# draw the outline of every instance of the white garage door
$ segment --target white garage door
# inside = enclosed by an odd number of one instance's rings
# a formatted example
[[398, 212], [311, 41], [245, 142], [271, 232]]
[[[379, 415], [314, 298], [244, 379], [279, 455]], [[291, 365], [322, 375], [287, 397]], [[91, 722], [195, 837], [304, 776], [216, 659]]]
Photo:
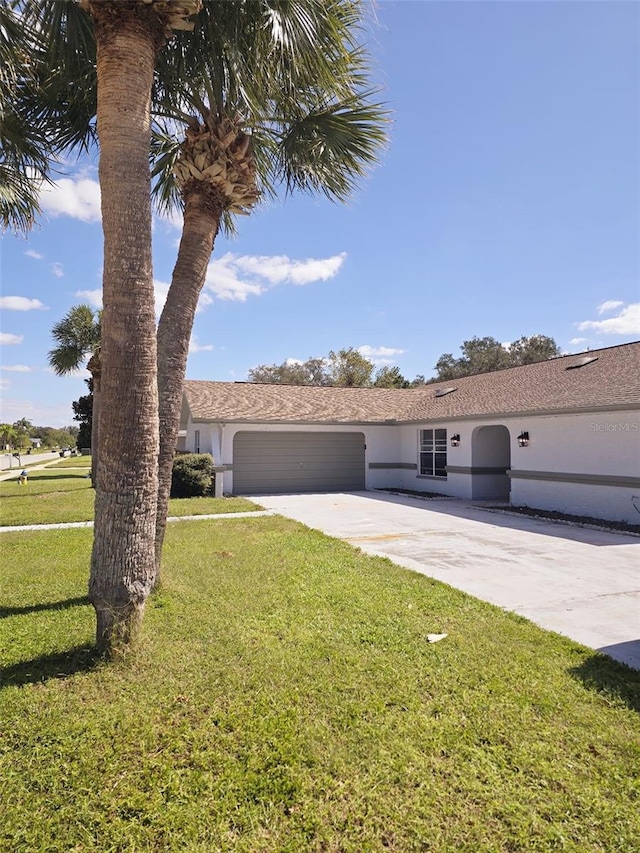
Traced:
[[233, 494], [286, 493], [344, 491], [361, 490], [365, 488], [365, 442], [363, 433], [239, 432], [234, 436], [233, 457]]

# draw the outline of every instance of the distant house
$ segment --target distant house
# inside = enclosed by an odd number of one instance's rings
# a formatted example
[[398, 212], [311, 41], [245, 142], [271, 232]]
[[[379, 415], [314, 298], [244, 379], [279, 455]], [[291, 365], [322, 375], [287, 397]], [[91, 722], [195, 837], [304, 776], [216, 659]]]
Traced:
[[635, 523], [640, 522], [640, 341], [405, 390], [186, 381], [181, 422], [185, 450], [211, 453], [224, 470], [224, 491], [239, 495], [400, 488], [477, 500], [487, 500]]
[[32, 437], [30, 440], [33, 448], [40, 448], [42, 444], [42, 438], [36, 437]]

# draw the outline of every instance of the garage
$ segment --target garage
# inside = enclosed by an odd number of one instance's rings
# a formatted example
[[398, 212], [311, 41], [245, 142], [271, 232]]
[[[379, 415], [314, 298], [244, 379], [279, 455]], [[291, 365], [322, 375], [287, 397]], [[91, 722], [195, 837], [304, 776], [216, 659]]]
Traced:
[[365, 441], [363, 432], [259, 432], [241, 431], [234, 436], [233, 447], [233, 493], [239, 495], [267, 493], [276, 494], [364, 490], [365, 486]]

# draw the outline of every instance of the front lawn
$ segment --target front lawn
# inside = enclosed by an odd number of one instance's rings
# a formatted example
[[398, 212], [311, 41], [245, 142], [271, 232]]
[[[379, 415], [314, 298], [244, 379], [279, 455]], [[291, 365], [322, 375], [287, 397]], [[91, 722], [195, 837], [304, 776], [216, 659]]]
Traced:
[[[15, 480], [0, 481], [0, 526], [88, 521], [93, 519], [95, 494], [86, 470], [58, 470], [54, 469], [37, 470], [29, 474], [27, 484], [22, 486]], [[169, 516], [203, 515], [257, 510], [259, 506], [243, 498], [206, 498], [171, 499], [169, 506]]]
[[50, 464], [46, 464], [48, 469], [55, 468], [90, 468], [91, 464], [91, 455], [85, 455], [83, 456], [75, 456], [60, 458]]
[[[85, 599], [91, 532], [84, 530], [2, 534], [3, 571], [0, 575], [0, 654], [6, 667], [0, 697], [0, 850], [210, 853], [321, 853], [487, 853], [561, 850], [576, 853], [637, 853], [640, 834], [640, 674], [515, 616], [280, 517], [174, 524], [167, 532], [162, 591], [149, 601], [139, 649], [119, 665], [96, 662], [90, 651], [95, 619]], [[447, 632], [448, 637], [432, 645], [426, 635]]]

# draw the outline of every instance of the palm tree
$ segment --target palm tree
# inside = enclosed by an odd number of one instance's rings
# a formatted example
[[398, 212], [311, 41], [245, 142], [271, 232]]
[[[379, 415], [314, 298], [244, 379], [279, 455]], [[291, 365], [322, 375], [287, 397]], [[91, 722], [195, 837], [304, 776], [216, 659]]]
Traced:
[[18, 432], [12, 424], [4, 423], [0, 423], [0, 445], [2, 450], [4, 450], [8, 447], [12, 449], [18, 438]]
[[[133, 0], [127, 3], [101, 0], [20, 0], [20, 5], [48, 46], [46, 62], [52, 73], [44, 82], [45, 91], [58, 93], [72, 123], [55, 128], [59, 139], [77, 143], [90, 129], [92, 50], [95, 54], [97, 136], [99, 141], [104, 257], [102, 340], [102, 401], [100, 421], [100, 465], [96, 482], [96, 510], [89, 593], [97, 615], [97, 646], [109, 654], [134, 635], [155, 576], [154, 550], [158, 487], [158, 401], [155, 327], [151, 259], [151, 222], [149, 156], [152, 86], [159, 50], [173, 30], [180, 31], [171, 65], [156, 77], [156, 87], [164, 103], [171, 102], [171, 92], [194, 75], [205, 58], [217, 91], [208, 93], [209, 108], [199, 111], [232, 123], [236, 142], [250, 114], [236, 115], [225, 107], [246, 103], [254, 106], [266, 91], [273, 99], [275, 88], [265, 89], [264, 65], [275, 71], [282, 92], [292, 104], [298, 86], [310, 96], [330, 80], [333, 67], [349, 51], [344, 37], [360, 12], [359, 0], [233, 0], [205, 3], [193, 35], [182, 35], [193, 29], [192, 17], [200, 10], [200, 0]], [[218, 206], [214, 223], [198, 224], [192, 203], [186, 220], [194, 224], [176, 269], [193, 254], [188, 248], [199, 230], [200, 259], [208, 259], [221, 216], [233, 215], [254, 201], [249, 145], [243, 151], [248, 181], [237, 180]], [[318, 186], [314, 168], [298, 169], [295, 136], [289, 139], [283, 133], [279, 146], [265, 145], [274, 162], [290, 146], [284, 176], [290, 185]], [[192, 128], [194, 150], [201, 132], [215, 132], [207, 119]], [[220, 136], [216, 138], [235, 154], [243, 148]], [[325, 170], [334, 164], [316, 148]], [[212, 193], [201, 193], [200, 206], [205, 206]], [[176, 97], [172, 104], [183, 105], [190, 100]], [[307, 126], [313, 140], [313, 118]], [[180, 334], [183, 345], [190, 338]]]
[[[371, 103], [365, 88], [367, 65], [366, 54], [352, 42], [357, 32], [358, 3], [325, 4], [313, 24], [311, 38], [307, 29], [297, 43], [278, 52], [273, 44], [259, 39], [239, 46], [236, 40], [215, 55], [213, 64], [205, 51], [179, 88], [179, 97], [167, 106], [166, 112], [187, 125], [182, 141], [165, 127], [157, 127], [154, 149], [155, 191], [161, 207], [168, 207], [178, 199], [183, 209], [183, 231], [170, 287], [157, 329], [160, 433], [158, 510], [156, 520], [156, 582], [158, 582], [189, 343], [198, 301], [205, 279], [209, 259], [221, 224], [232, 227], [236, 215], [249, 215], [262, 194], [273, 195], [279, 182], [292, 190], [320, 191], [335, 201], [346, 199], [385, 141], [385, 112], [380, 105]], [[176, 58], [183, 47], [179, 39], [165, 53], [165, 63], [178, 68], [185, 57]]]
[[89, 74], [80, 61], [89, 61], [95, 44], [96, 114], [100, 154], [99, 173], [104, 241], [101, 365], [100, 463], [96, 479], [94, 538], [88, 594], [97, 616], [96, 642], [99, 650], [110, 655], [131, 641], [140, 622], [155, 573], [154, 547], [157, 485], [158, 421], [155, 320], [151, 249], [151, 211], [149, 166], [151, 93], [157, 53], [174, 28], [190, 28], [189, 17], [200, 9], [200, 0], [113, 2], [109, 0], [23, 0], [22, 9], [29, 21], [34, 20], [48, 48], [47, 60], [55, 82], [60, 69], [67, 73], [64, 89], [81, 89]]
[[37, 53], [41, 50], [36, 31], [28, 25], [9, 3], [0, 6], [0, 224], [3, 229], [12, 228], [18, 231], [26, 231], [31, 227], [39, 210], [38, 199], [38, 186], [47, 178], [49, 149], [41, 126], [27, 106], [37, 85], [34, 70]]
[[85, 360], [89, 355], [87, 366], [92, 378], [93, 409], [91, 435], [91, 446], [92, 450], [91, 469], [92, 484], [95, 484], [99, 452], [99, 417], [101, 397], [101, 363], [100, 352], [101, 330], [101, 311], [94, 311], [88, 304], [81, 304], [70, 309], [63, 319], [52, 327], [52, 336], [57, 345], [48, 354], [49, 363], [58, 376], [68, 375], [81, 367]]

